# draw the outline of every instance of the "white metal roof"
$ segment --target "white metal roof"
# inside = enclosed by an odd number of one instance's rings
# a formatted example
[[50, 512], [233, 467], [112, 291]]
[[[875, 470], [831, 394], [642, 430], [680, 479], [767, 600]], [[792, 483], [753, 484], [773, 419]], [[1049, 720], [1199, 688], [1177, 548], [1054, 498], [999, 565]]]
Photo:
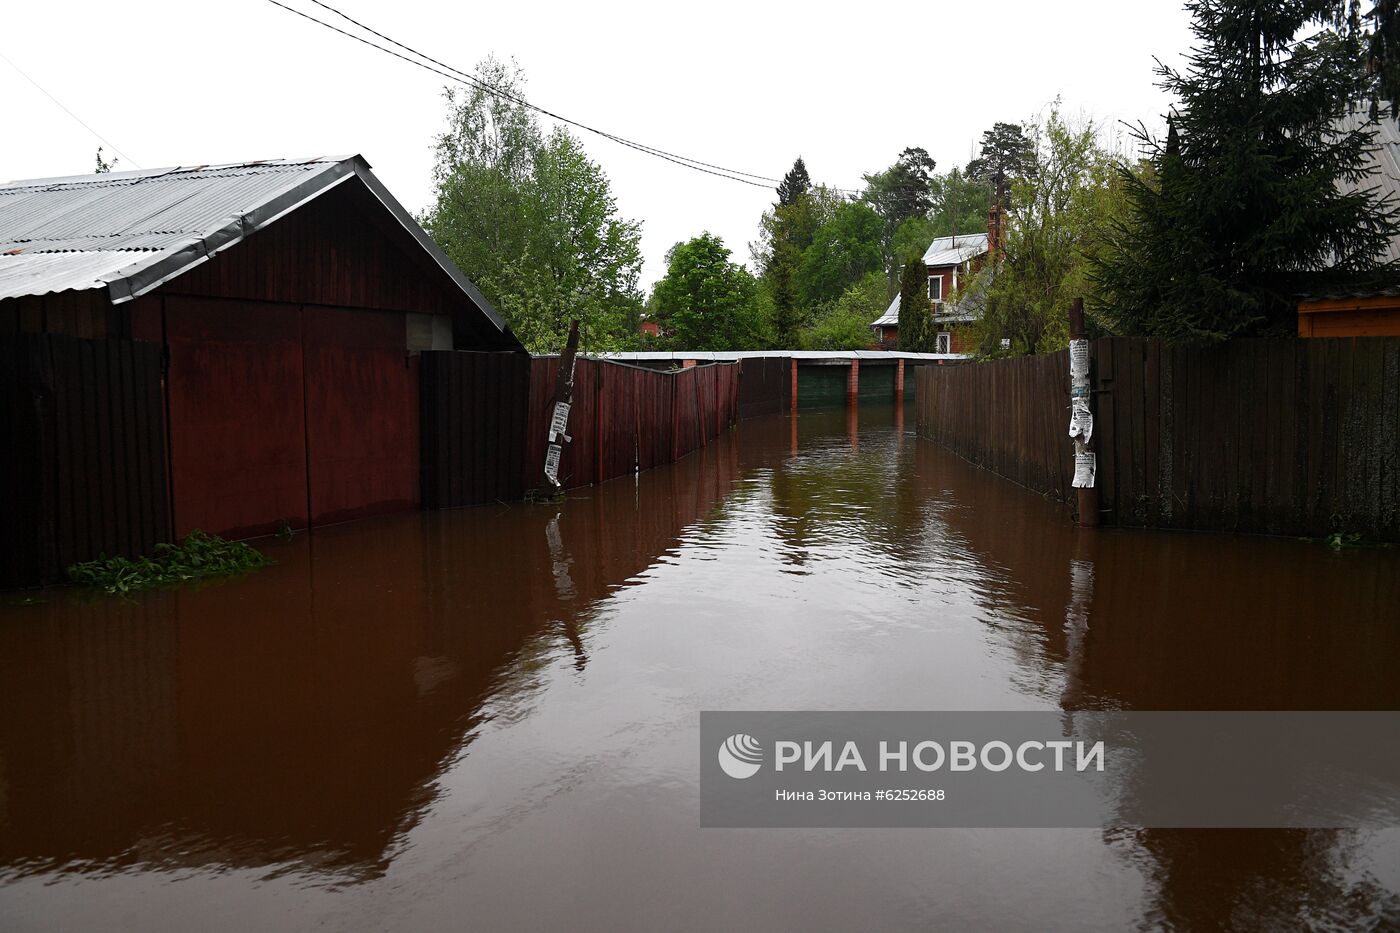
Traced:
[[986, 253], [988, 248], [988, 237], [985, 231], [980, 233], [962, 234], [934, 239], [923, 256], [924, 265], [932, 267], [953, 266]]
[[901, 296], [896, 294], [881, 317], [872, 322], [871, 326], [896, 326], [898, 323], [898, 318]]

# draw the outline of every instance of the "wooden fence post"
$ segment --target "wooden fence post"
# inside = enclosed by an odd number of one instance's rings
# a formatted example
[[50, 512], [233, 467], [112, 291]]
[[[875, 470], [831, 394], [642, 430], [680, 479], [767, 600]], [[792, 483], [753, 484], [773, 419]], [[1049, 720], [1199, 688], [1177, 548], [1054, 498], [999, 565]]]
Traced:
[[1099, 523], [1099, 504], [1096, 480], [1096, 455], [1092, 445], [1093, 425], [1092, 395], [1090, 373], [1092, 361], [1090, 345], [1085, 332], [1082, 298], [1074, 298], [1069, 314], [1070, 401], [1071, 419], [1069, 434], [1074, 443], [1075, 469], [1072, 485], [1077, 489], [1078, 523], [1085, 527], [1096, 527]]

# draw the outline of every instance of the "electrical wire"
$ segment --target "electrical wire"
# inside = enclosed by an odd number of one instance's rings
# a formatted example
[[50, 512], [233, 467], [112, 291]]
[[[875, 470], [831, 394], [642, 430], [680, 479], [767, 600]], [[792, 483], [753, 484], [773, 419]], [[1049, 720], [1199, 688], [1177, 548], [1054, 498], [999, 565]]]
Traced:
[[113, 152], [126, 160], [139, 170], [142, 166], [97, 132], [23, 70], [12, 60], [0, 52], [0, 57], [16, 71], [70, 117], [106, 146], [110, 147]]
[[[343, 29], [278, 0], [267, 0], [271, 4], [346, 37], [448, 79], [527, 108], [549, 118], [632, 149], [699, 172], [767, 190], [780, 183], [782, 179], [730, 168], [652, 146], [578, 121], [530, 102], [524, 98], [489, 83], [477, 75], [463, 71], [425, 54], [367, 25], [322, 0], [310, 0], [316, 5], [362, 30], [408, 54], [404, 54]], [[855, 189], [828, 187], [829, 191], [875, 204], [885, 203]]]

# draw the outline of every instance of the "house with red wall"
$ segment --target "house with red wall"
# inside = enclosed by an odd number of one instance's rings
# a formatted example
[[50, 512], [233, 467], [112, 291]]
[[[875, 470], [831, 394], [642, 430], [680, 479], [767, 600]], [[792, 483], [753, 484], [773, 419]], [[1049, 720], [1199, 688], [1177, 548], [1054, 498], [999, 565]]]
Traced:
[[[988, 229], [984, 232], [958, 234], [933, 239], [922, 257], [935, 330], [933, 353], [970, 354], [974, 348], [964, 326], [976, 320], [981, 301], [971, 301], [965, 287], [982, 268], [990, 249], [1001, 250], [1005, 225], [1005, 209], [995, 205], [988, 213]], [[898, 321], [900, 296], [896, 295], [882, 316], [871, 323], [877, 344], [883, 349], [896, 349], [898, 345]]]

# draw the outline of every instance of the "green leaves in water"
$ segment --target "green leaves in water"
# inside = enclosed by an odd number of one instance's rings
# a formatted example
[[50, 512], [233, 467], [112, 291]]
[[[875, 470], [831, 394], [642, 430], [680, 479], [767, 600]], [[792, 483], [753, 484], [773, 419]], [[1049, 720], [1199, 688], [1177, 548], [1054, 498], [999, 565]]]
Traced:
[[98, 559], [73, 565], [67, 569], [68, 578], [75, 584], [100, 588], [109, 594], [120, 595], [156, 587], [177, 585], [212, 577], [234, 576], [272, 564], [271, 560], [254, 548], [242, 542], [232, 542], [197, 530], [192, 532], [178, 545], [164, 543], [156, 544], [154, 556], [132, 559], [120, 557]]

